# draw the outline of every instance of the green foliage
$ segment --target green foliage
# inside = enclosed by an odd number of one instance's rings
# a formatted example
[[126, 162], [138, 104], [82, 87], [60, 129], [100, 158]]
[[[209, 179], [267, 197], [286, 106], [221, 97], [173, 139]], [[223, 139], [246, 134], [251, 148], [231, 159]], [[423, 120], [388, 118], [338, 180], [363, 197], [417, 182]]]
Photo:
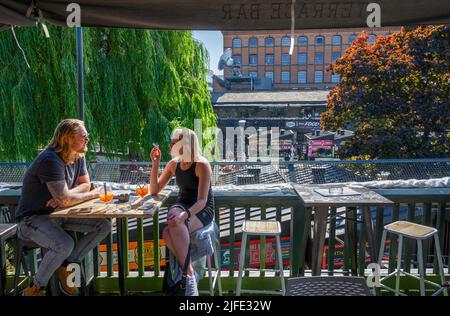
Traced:
[[327, 111], [321, 115], [321, 126], [325, 129], [342, 129], [352, 127], [355, 131], [354, 138], [338, 151], [341, 158], [364, 155], [372, 158], [401, 158], [450, 157], [450, 150], [448, 132], [450, 125], [449, 85], [450, 73], [449, 28], [445, 26], [429, 26], [408, 30], [404, 29], [389, 36], [378, 37], [375, 44], [368, 44], [368, 35], [362, 34], [337, 62], [331, 67], [333, 71], [341, 76], [342, 82], [329, 94]]
[[[85, 98], [85, 121], [91, 137], [89, 158], [93, 158], [94, 144], [102, 146], [104, 152], [122, 154], [124, 159], [149, 160], [148, 154], [153, 142], [159, 143], [162, 149], [168, 148], [172, 128], [179, 126], [193, 128], [195, 118], [202, 119], [203, 128], [217, 125], [206, 81], [206, 63], [208, 55], [204, 47], [193, 38], [190, 31], [166, 31], [96, 28], [84, 28]], [[0, 121], [0, 161], [30, 161], [49, 140], [57, 124], [61, 119], [77, 116], [76, 46], [74, 29], [49, 27], [51, 38], [46, 39], [40, 28], [23, 28], [14, 30], [32, 68], [27, 67], [10, 31], [0, 32]], [[164, 159], [168, 159], [168, 150], [164, 150]]]

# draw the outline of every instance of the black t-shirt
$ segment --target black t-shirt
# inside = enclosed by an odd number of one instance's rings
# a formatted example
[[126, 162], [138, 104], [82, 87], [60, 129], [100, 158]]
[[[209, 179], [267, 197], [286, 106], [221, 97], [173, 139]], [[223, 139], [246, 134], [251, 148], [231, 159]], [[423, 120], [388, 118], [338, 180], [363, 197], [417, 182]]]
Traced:
[[47, 182], [65, 180], [69, 189], [74, 188], [78, 183], [78, 177], [83, 176], [87, 174], [86, 162], [84, 158], [79, 159], [72, 164], [66, 165], [53, 149], [45, 149], [37, 157], [26, 171], [23, 182], [22, 192], [16, 212], [16, 221], [26, 216], [37, 215], [43, 215], [50, 214], [54, 209], [45, 205], [52, 197], [46, 185]]

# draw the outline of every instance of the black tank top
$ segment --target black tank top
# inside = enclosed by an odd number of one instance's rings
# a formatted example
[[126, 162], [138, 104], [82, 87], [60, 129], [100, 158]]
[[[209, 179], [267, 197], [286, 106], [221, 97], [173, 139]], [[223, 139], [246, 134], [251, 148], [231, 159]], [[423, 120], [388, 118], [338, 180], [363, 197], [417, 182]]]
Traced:
[[[188, 205], [189, 207], [196, 203], [198, 194], [199, 179], [195, 173], [196, 162], [193, 162], [191, 166], [186, 170], [182, 170], [180, 163], [177, 163], [175, 175], [176, 177], [176, 183], [179, 188], [178, 198], [177, 201]], [[211, 185], [210, 183], [207, 202], [205, 208], [209, 211], [214, 212], [214, 199]]]

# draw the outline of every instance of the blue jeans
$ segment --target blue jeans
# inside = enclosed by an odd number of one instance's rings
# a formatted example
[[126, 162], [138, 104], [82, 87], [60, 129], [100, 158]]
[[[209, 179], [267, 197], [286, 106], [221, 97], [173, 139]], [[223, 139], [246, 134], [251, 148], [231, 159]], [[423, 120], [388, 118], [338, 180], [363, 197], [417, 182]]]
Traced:
[[[106, 237], [111, 230], [111, 222], [106, 219], [101, 219], [51, 218], [47, 215], [34, 215], [23, 218], [18, 225], [18, 235], [20, 239], [32, 241], [42, 247], [48, 249], [43, 257], [37, 272], [34, 278], [34, 284], [41, 286], [47, 286], [49, 280], [53, 274], [61, 265], [66, 260], [70, 262], [80, 262], [87, 254], [91, 250]], [[67, 231], [87, 233], [76, 244]]]

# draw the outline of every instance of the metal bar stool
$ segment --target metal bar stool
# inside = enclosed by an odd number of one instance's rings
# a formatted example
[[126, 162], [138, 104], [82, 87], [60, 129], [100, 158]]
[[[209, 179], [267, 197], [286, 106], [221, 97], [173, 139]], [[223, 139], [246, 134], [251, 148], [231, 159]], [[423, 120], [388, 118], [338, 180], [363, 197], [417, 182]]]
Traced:
[[[204, 274], [208, 270], [209, 289], [208, 293], [212, 296], [216, 295], [215, 294], [215, 289], [217, 284], [220, 297], [222, 294], [222, 288], [220, 276], [221, 276], [220, 253], [220, 249], [219, 230], [214, 220], [211, 224], [206, 226], [195, 232], [201, 236], [200, 239], [204, 239], [205, 232], [210, 238], [212, 247], [203, 258], [206, 259], [206, 267], [203, 260], [198, 268], [194, 267], [195, 270], [201, 271], [202, 278]], [[214, 267], [215, 276], [213, 273], [212, 260], [214, 260]], [[194, 261], [192, 265], [195, 265]], [[204, 291], [198, 291], [201, 292], [206, 292]]]
[[[243, 231], [239, 263], [239, 273], [237, 282], [236, 295], [239, 296], [242, 292], [285, 295], [285, 284], [281, 251], [281, 241], [280, 243], [281, 227], [280, 222], [276, 221], [258, 221], [244, 220], [242, 228], [242, 233]], [[281, 291], [257, 290], [245, 290], [241, 289], [246, 253], [247, 237], [252, 235], [261, 236], [274, 236], [276, 240], [277, 259], [276, 264], [280, 273]], [[255, 270], [248, 268], [244, 270]]]
[[[214, 249], [214, 253], [211, 255], [207, 255], [206, 260], [206, 267], [208, 272], [209, 286], [209, 293], [211, 296], [215, 296], [215, 289], [217, 284], [219, 296], [222, 296], [222, 288], [220, 276], [221, 276], [221, 269], [219, 257], [220, 253], [220, 243], [213, 238], [212, 240]], [[214, 269], [215, 275], [213, 276], [212, 260], [214, 260], [214, 264], [215, 268]]]
[[[378, 264], [380, 267], [387, 233], [398, 235], [399, 239], [398, 243], [397, 264], [396, 270], [384, 277], [380, 279], [380, 283], [381, 287], [395, 292], [397, 296], [406, 294], [400, 292], [400, 274], [402, 273], [419, 280], [420, 282], [420, 290], [421, 296], [425, 296], [425, 283], [438, 288], [439, 290], [432, 295], [436, 295], [443, 291], [446, 297], [448, 294], [447, 288], [444, 287], [445, 283], [442, 257], [438, 235], [438, 230], [432, 227], [425, 226], [405, 221], [398, 221], [385, 226], [382, 237], [380, 250], [378, 260]], [[434, 283], [425, 279], [423, 256], [423, 240], [433, 237], [434, 236], [435, 247], [439, 271], [441, 284]], [[408, 238], [416, 240], [418, 249], [417, 258], [419, 269], [419, 277], [416, 276], [402, 270], [401, 267], [402, 252], [403, 238]], [[396, 275], [396, 286], [395, 290], [381, 283], [383, 281], [393, 276]]]

